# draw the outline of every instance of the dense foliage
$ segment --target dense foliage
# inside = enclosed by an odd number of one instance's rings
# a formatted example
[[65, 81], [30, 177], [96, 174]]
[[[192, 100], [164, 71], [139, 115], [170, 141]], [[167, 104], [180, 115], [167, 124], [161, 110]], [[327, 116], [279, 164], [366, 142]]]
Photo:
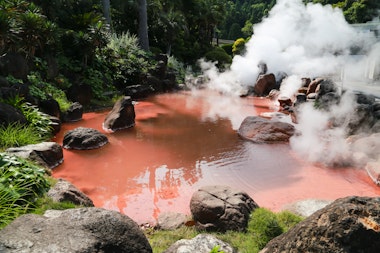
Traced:
[[46, 170], [20, 158], [8, 155], [4, 153], [0, 153], [0, 229], [18, 216], [29, 211], [34, 206], [36, 199], [46, 192], [50, 188], [50, 183], [46, 177]]

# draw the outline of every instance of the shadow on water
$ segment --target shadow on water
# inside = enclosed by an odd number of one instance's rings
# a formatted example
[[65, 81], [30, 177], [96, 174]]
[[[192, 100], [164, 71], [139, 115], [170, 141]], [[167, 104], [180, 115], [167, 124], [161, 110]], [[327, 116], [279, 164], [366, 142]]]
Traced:
[[[53, 176], [64, 178], [72, 182], [92, 198], [96, 206], [123, 212], [138, 222], [147, 222], [154, 221], [160, 212], [169, 211], [189, 213], [189, 202], [192, 194], [201, 186], [215, 184], [223, 184], [246, 191], [261, 205], [277, 210], [283, 204], [296, 199], [310, 197], [321, 197], [301, 187], [314, 186], [318, 176], [326, 174], [328, 178], [337, 177], [321, 167], [309, 166], [294, 155], [287, 144], [256, 144], [240, 139], [235, 131], [246, 116], [272, 110], [268, 106], [268, 101], [257, 98], [225, 98], [218, 94], [205, 91], [195, 93], [182, 93], [158, 95], [140, 102], [135, 106], [136, 116], [136, 127], [112, 133], [106, 133], [110, 143], [98, 150], [82, 151], [64, 151], [65, 162], [53, 172]], [[62, 131], [56, 137], [57, 142], [62, 143], [63, 135], [65, 131], [81, 126], [94, 128], [104, 133], [101, 126], [107, 112], [86, 114], [83, 121], [64, 125]], [[347, 190], [343, 186], [345, 195]]]

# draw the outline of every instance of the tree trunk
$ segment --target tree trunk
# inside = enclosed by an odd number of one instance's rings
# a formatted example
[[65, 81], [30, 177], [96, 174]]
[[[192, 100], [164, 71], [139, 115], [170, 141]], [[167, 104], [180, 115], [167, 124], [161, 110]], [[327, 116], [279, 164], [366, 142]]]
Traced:
[[149, 51], [149, 44], [148, 33], [147, 14], [147, 0], [138, 0], [139, 19], [139, 23], [138, 34], [140, 45], [144, 50]]
[[110, 4], [110, 0], [102, 0], [103, 12], [105, 18], [108, 25], [111, 27], [111, 21]]

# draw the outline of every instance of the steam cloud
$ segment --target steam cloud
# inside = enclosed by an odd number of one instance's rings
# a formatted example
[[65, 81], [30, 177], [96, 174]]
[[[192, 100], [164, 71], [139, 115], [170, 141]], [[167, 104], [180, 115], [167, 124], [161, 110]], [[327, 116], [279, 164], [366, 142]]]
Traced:
[[[268, 68], [268, 72], [277, 75], [284, 72], [289, 76], [281, 85], [281, 93], [286, 96], [291, 97], [301, 85], [301, 77], [332, 77], [347, 80], [357, 80], [364, 77], [365, 66], [374, 62], [380, 55], [380, 45], [372, 34], [361, 34], [346, 22], [340, 9], [311, 3], [304, 5], [301, 0], [278, 0], [277, 2], [263, 22], [254, 26], [254, 34], [246, 45], [246, 53], [241, 56], [235, 56], [229, 70], [220, 74], [213, 64], [206, 62], [200, 62], [205, 74], [210, 80], [208, 84], [209, 88], [224, 93], [235, 95], [240, 95], [245, 93], [248, 87], [254, 85], [260, 70], [258, 66], [260, 62], [265, 62]], [[345, 128], [328, 128], [329, 120], [333, 117], [345, 117], [353, 113], [355, 103], [348, 92], [339, 105], [335, 107], [327, 114], [317, 111], [310, 105], [303, 106], [299, 115], [299, 123], [296, 127], [303, 134], [292, 138], [291, 143], [292, 148], [312, 161], [318, 162], [333, 163], [338, 159], [344, 159], [348, 154], [348, 147], [345, 140]], [[354, 48], [359, 48], [365, 56], [354, 58], [349, 53]]]

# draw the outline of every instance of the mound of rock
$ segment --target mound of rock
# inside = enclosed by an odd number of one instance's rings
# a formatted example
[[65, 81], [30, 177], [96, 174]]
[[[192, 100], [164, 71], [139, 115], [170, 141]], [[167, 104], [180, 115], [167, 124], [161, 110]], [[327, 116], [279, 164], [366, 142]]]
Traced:
[[288, 142], [290, 137], [295, 133], [295, 129], [293, 125], [288, 123], [272, 119], [272, 120], [264, 118], [257, 116], [250, 116], [245, 118], [238, 129], [238, 134], [243, 138], [252, 141], [256, 143], [269, 143]]
[[247, 193], [233, 189], [227, 186], [207, 186], [201, 188], [196, 192], [193, 195], [190, 202], [190, 209], [197, 229], [209, 231], [219, 231], [221, 232], [229, 230], [240, 231], [246, 231], [250, 214], [258, 206], [254, 201]]
[[65, 210], [48, 217], [34, 214], [28, 214], [20, 216], [0, 232], [0, 252], [14, 253], [19, 252], [29, 252], [33, 253], [42, 252], [62, 252], [79, 253], [90, 252], [147, 253], [152, 252], [151, 246], [138, 224], [128, 217], [117, 212], [98, 208], [80, 208]]
[[335, 201], [329, 205], [313, 214], [303, 221], [298, 224], [286, 233], [279, 236], [270, 241], [260, 253], [293, 252], [323, 252], [346, 253], [356, 253], [360, 252], [373, 253], [379, 252], [380, 246], [380, 198], [360, 197], [346, 197]]
[[78, 128], [71, 130], [66, 133], [65, 133], [63, 141], [63, 148], [67, 149], [86, 150], [99, 148], [103, 146], [108, 143], [108, 138], [103, 134], [98, 131], [98, 130], [90, 128], [78, 127]]

